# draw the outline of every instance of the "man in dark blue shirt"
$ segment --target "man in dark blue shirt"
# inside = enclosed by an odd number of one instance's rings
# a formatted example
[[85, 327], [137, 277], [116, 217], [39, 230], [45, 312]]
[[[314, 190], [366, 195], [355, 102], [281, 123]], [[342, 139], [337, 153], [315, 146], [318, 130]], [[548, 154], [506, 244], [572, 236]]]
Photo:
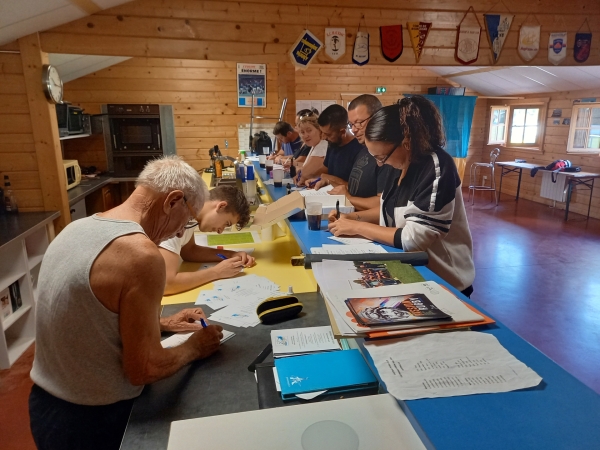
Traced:
[[[347, 183], [350, 177], [351, 172], [356, 159], [363, 147], [352, 134], [348, 128], [348, 114], [345, 108], [340, 105], [335, 104], [326, 108], [319, 117], [318, 121], [322, 134], [323, 139], [327, 140], [329, 144], [324, 162], [324, 171], [320, 174], [321, 180], [315, 186], [317, 189], [322, 186], [327, 184], [338, 185]], [[306, 182], [312, 182], [315, 180], [309, 180]]]

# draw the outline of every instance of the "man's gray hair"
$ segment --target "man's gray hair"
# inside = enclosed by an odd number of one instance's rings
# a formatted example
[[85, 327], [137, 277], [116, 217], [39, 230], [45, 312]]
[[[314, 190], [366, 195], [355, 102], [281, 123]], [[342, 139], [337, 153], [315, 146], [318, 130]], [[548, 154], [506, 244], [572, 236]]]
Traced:
[[136, 182], [136, 187], [143, 186], [160, 193], [167, 194], [175, 190], [181, 190], [184, 194], [188, 203], [196, 213], [200, 212], [208, 195], [208, 188], [197, 171], [180, 157], [174, 155], [163, 157], [149, 161], [140, 174]]
[[368, 114], [372, 116], [377, 111], [382, 108], [382, 104], [379, 99], [375, 96], [370, 94], [364, 94], [359, 96], [352, 100], [348, 106], [348, 110], [351, 111], [361, 106], [365, 106]]

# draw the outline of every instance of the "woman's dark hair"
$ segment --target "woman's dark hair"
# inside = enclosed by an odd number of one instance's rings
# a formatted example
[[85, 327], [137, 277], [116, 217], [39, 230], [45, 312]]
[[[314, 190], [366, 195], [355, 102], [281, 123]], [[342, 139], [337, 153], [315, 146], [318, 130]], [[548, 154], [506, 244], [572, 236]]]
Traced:
[[445, 139], [441, 115], [436, 107], [431, 101], [419, 95], [401, 99], [398, 104], [384, 107], [375, 113], [370, 120], [365, 131], [365, 138], [369, 141], [389, 142], [399, 146], [407, 139], [410, 145], [412, 159], [418, 159], [422, 156], [429, 154], [435, 149], [445, 147]]

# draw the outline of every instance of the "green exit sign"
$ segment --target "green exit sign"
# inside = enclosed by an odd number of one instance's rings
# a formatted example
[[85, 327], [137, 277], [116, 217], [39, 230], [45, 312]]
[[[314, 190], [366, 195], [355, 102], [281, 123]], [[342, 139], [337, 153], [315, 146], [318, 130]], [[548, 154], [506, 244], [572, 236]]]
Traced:
[[385, 93], [387, 91], [386, 87], [380, 86], [381, 87], [376, 87], [376, 93], [381, 94]]

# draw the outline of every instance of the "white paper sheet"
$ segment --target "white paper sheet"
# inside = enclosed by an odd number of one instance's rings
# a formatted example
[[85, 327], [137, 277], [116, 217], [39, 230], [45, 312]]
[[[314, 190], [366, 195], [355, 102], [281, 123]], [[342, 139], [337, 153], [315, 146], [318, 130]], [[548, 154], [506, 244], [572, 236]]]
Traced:
[[[162, 348], [172, 348], [181, 345], [189, 339], [193, 332], [188, 332], [186, 333], [177, 333], [161, 341]], [[220, 341], [221, 345], [222, 344], [233, 337], [235, 333], [225, 330], [222, 330], [223, 337]]]
[[371, 243], [372, 244], [348, 245], [343, 245], [325, 244], [321, 247], [313, 247], [309, 250], [313, 254], [355, 254], [378, 253], [387, 253], [387, 251], [382, 247], [380, 245]]
[[214, 285], [215, 289], [208, 291], [200, 291], [196, 303], [200, 305], [205, 304], [217, 311], [210, 315], [209, 320], [238, 327], [253, 327], [260, 323], [256, 311], [257, 305], [269, 297], [281, 295], [278, 285], [267, 278], [252, 274], [241, 277], [216, 281]]
[[490, 334], [471, 331], [457, 331], [448, 333], [435, 333], [404, 338], [387, 343], [372, 341], [365, 343], [365, 347], [369, 352], [388, 391], [398, 399], [406, 400], [489, 393], [505, 392], [537, 386], [543, 380], [540, 376], [512, 355]]
[[339, 237], [332, 236], [327, 238], [341, 243], [347, 245], [356, 245], [372, 243], [373, 241], [363, 238], [355, 238]]
[[[331, 449], [424, 450], [425, 447], [397, 401], [388, 394], [382, 394], [299, 405], [206, 417], [172, 422], [169, 435], [168, 450], [177, 450], [203, 448], [228, 449], [301, 450], [309, 448]], [[330, 442], [329, 446], [321, 444]]]
[[325, 351], [341, 350], [339, 343], [334, 337], [331, 326], [322, 326], [318, 327], [314, 327], [274, 330], [271, 331], [271, 339], [274, 357], [288, 356]]
[[327, 185], [317, 190], [313, 189], [304, 189], [298, 192], [304, 197], [321, 196], [329, 195], [328, 194], [328, 192], [335, 188], [331, 185]]

